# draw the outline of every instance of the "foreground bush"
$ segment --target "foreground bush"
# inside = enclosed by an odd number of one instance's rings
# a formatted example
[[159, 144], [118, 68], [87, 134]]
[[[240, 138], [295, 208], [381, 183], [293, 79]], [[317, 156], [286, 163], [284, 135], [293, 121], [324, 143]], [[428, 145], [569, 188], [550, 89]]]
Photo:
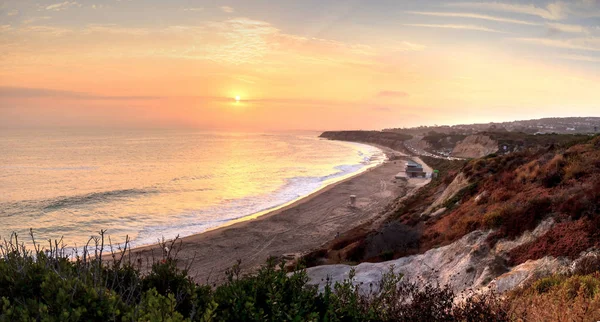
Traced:
[[597, 272], [589, 275], [561, 276], [551, 276], [537, 281], [527, 288], [515, 291], [508, 295], [507, 301], [512, 312], [524, 321], [596, 321], [600, 320], [600, 273]]
[[501, 301], [492, 296], [472, 297], [456, 306], [457, 295], [447, 288], [430, 286], [420, 287], [402, 280], [401, 276], [391, 273], [385, 274], [379, 284], [359, 287], [350, 280], [334, 284], [328, 282], [323, 292], [318, 292], [316, 286], [308, 285], [307, 272], [300, 270], [291, 274], [285, 272], [283, 262], [278, 265], [271, 259], [254, 275], [241, 275], [237, 264], [227, 274], [227, 282], [214, 288], [195, 283], [189, 276], [187, 270], [178, 268], [176, 259], [167, 251], [164, 256], [153, 264], [147, 273], [142, 274], [139, 266], [133, 265], [131, 260], [114, 256], [112, 261], [103, 260], [99, 252], [84, 252], [81, 256], [70, 260], [59, 247], [52, 247], [47, 251], [37, 248], [31, 252], [19, 244], [16, 237], [0, 246], [0, 321], [383, 321], [501, 321], [508, 320]]

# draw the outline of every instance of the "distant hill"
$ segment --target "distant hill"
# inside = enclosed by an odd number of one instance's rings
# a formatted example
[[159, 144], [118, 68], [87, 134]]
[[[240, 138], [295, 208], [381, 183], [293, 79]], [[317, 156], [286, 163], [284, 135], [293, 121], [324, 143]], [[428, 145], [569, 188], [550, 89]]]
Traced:
[[532, 148], [545, 148], [555, 145], [559, 145], [584, 140], [590, 135], [588, 134], [571, 133], [565, 134], [550, 133], [544, 134], [530, 134], [522, 132], [494, 131], [485, 131], [470, 135], [452, 134], [439, 133], [431, 131], [420, 139], [425, 142], [425, 151], [441, 155], [450, 155], [455, 157], [472, 158], [482, 157], [492, 153], [503, 154], [521, 151]]
[[565, 118], [547, 118], [496, 123], [494, 122], [478, 124], [466, 124], [447, 126], [449, 125], [435, 126], [422, 126], [410, 128], [397, 128], [385, 129], [386, 132], [391, 132], [402, 133], [412, 135], [426, 135], [431, 132], [459, 135], [469, 135], [484, 131], [499, 132], [503, 131], [514, 132], [521, 132], [533, 134], [557, 133], [562, 134], [589, 133], [598, 133], [600, 130], [600, 117], [567, 117]]
[[400, 151], [404, 151], [405, 149], [403, 142], [412, 138], [412, 136], [410, 135], [400, 133], [376, 131], [328, 131], [322, 133], [320, 137], [332, 140], [336, 140], [358, 142], [385, 146]]
[[600, 118], [589, 117], [579, 118], [547, 118], [543, 119], [497, 123], [444, 126], [424, 126], [412, 128], [394, 129], [387, 129], [380, 131], [330, 131], [322, 133], [320, 137], [329, 139], [377, 144], [410, 154], [422, 156], [470, 158], [482, 157], [493, 153], [498, 154], [503, 154], [521, 151], [533, 148], [545, 148], [555, 145], [559, 145], [582, 140], [600, 131]]

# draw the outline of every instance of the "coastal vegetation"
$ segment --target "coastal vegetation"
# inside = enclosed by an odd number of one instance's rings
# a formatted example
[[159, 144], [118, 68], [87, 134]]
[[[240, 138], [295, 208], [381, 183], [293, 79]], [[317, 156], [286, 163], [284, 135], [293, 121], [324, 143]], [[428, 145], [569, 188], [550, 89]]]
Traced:
[[[501, 129], [491, 129], [474, 134], [471, 136], [465, 134], [453, 133], [447, 133], [431, 131], [427, 133], [423, 136], [422, 141], [427, 145], [426, 150], [431, 152], [452, 154], [454, 156], [461, 156], [467, 150], [477, 151], [478, 147], [473, 143], [487, 143], [478, 149], [482, 149], [489, 148], [489, 150], [498, 154], [503, 154], [521, 151], [529, 149], [547, 148], [553, 146], [561, 146], [583, 142], [590, 137], [585, 134], [558, 134], [554, 133], [536, 134], [520, 132], [511, 132]], [[467, 158], [474, 158], [467, 153]], [[487, 154], [483, 151], [482, 155]]]
[[[595, 229], [600, 222], [599, 208], [600, 200], [600, 137], [589, 137], [582, 143], [562, 146], [558, 145], [497, 156], [493, 155], [483, 158], [470, 161], [461, 169], [471, 184], [446, 203], [452, 209], [438, 219], [428, 220], [423, 226], [422, 251], [436, 245], [445, 245], [454, 241], [468, 233], [477, 229], [495, 229], [488, 242], [492, 245], [501, 238], [515, 239], [526, 231], [532, 231], [543, 219], [553, 218], [557, 223], [552, 229], [535, 241], [519, 247], [510, 253], [510, 260], [514, 265], [519, 264], [528, 259], [536, 259], [546, 255], [575, 257], [588, 248], [600, 246], [600, 236]], [[399, 214], [403, 219], [407, 214]]]
[[[562, 141], [501, 155], [494, 154], [471, 160], [446, 160], [423, 157], [424, 161], [442, 174], [412, 195], [395, 200], [386, 210], [385, 219], [377, 228], [366, 224], [344, 233], [333, 242], [307, 256], [294, 267], [272, 258], [254, 273], [242, 274], [239, 264], [228, 270], [223, 283], [210, 285], [200, 283], [177, 258], [177, 240], [162, 245], [163, 254], [145, 267], [125, 248], [107, 255], [103, 250], [103, 232], [78, 256], [71, 256], [56, 242], [43, 249], [33, 241], [34, 249], [29, 249], [14, 235], [0, 246], [0, 321], [375, 321], [563, 321], [600, 319], [600, 260], [597, 255], [580, 258], [581, 253], [600, 248], [600, 135], [574, 141]], [[572, 269], [533, 280], [501, 295], [470, 290], [456, 292], [450, 287], [421, 280], [409, 280], [390, 269], [377, 284], [363, 285], [355, 282], [353, 272], [342, 282], [324, 281], [324, 288], [313, 285], [304, 267], [326, 263], [380, 262], [425, 252], [454, 242], [476, 230], [489, 231], [484, 243], [490, 248], [502, 241], [514, 241], [549, 219], [552, 223], [544, 232], [507, 251], [499, 261], [508, 268], [547, 256], [574, 260]], [[445, 200], [438, 202], [444, 191], [454, 184], [460, 188]]]
[[449, 287], [406, 281], [391, 268], [376, 285], [355, 284], [352, 270], [346, 280], [334, 284], [328, 281], [322, 291], [311, 285], [305, 271], [300, 269], [288, 274], [283, 264], [271, 259], [254, 274], [242, 275], [238, 264], [227, 272], [227, 280], [221, 285], [205, 285], [194, 282], [187, 269], [179, 269], [175, 252], [168, 251], [169, 247], [177, 247], [174, 241], [166, 246], [164, 254], [147, 269], [142, 268], [130, 257], [113, 255], [111, 260], [102, 260], [100, 251], [86, 252], [76, 259], [66, 256], [65, 249], [51, 246], [48, 250], [37, 248], [33, 252], [20, 245], [15, 237], [2, 245], [0, 263], [0, 321], [439, 321], [547, 321], [596, 320], [600, 315], [600, 260], [594, 258], [580, 264], [575, 274], [550, 276], [502, 296], [492, 293], [476, 293], [472, 291], [454, 293]]
[[[492, 154], [482, 158], [465, 161], [423, 158], [425, 162], [440, 170], [441, 175], [413, 195], [398, 199], [395, 208], [389, 210], [386, 223], [374, 229], [356, 229], [347, 233], [330, 248], [336, 248], [336, 262], [381, 261], [424, 252], [435, 247], [447, 245], [476, 230], [494, 230], [487, 241], [491, 247], [500, 239], [515, 239], [527, 231], [532, 231], [542, 220], [551, 218], [556, 224], [541, 237], [517, 247], [511, 251], [507, 260], [512, 266], [549, 255], [556, 257], [565, 256], [574, 259], [583, 251], [600, 246], [600, 235], [597, 229], [600, 225], [600, 136], [573, 139], [573, 135], [549, 143], [545, 141], [543, 145], [504, 155]], [[435, 209], [429, 209], [433, 203], [456, 178], [460, 173], [468, 183]], [[402, 243], [394, 243], [395, 230], [389, 227], [400, 227], [404, 230], [403, 236], [413, 236], [413, 241]], [[374, 247], [380, 250], [379, 255], [363, 251]], [[327, 254], [328, 250], [321, 250], [321, 254]], [[382, 244], [381, 240], [393, 241]], [[438, 209], [441, 214], [434, 215]]]
[[546, 118], [526, 120], [519, 120], [499, 123], [493, 122], [488, 123], [448, 125], [421, 126], [410, 128], [401, 128], [387, 129], [383, 131], [402, 133], [412, 135], [420, 135], [425, 136], [429, 133], [433, 132], [454, 135], [469, 135], [486, 131], [499, 132], [508, 132], [534, 134], [535, 133], [548, 133], [567, 134], [596, 133], [598, 129], [597, 125], [600, 121], [599, 117], [560, 117], [558, 118]]
[[[491, 261], [479, 266], [475, 263], [465, 271], [445, 271], [438, 274], [481, 274], [485, 271], [489, 274], [481, 278], [477, 287], [496, 288], [494, 278], [499, 277], [503, 290], [517, 289], [503, 294], [510, 312], [523, 320], [546, 321], [598, 320], [598, 271], [600, 267], [597, 252], [600, 247], [600, 175], [600, 136], [540, 135], [539, 140], [516, 152], [490, 155], [465, 161], [423, 158], [431, 167], [441, 169], [441, 175], [412, 195], [398, 198], [385, 215], [388, 219], [379, 225], [370, 223], [346, 232], [342, 237], [307, 256], [310, 264], [334, 263], [354, 265], [366, 262], [385, 262], [390, 260], [405, 265], [404, 269], [416, 268], [408, 258], [404, 261], [398, 259], [409, 255], [433, 260], [437, 249], [459, 243], [469, 236], [485, 235], [484, 242], [473, 246], [473, 251], [486, 254]], [[454, 254], [449, 247], [442, 260], [450, 261]], [[381, 266], [367, 264], [361, 268]], [[440, 263], [428, 263], [436, 268]], [[554, 266], [542, 266], [552, 261]], [[368, 278], [365, 272], [361, 278]]]
[[94, 251], [86, 251], [75, 259], [66, 255], [65, 249], [51, 244], [49, 249], [36, 248], [31, 252], [14, 237], [2, 244], [0, 262], [0, 321], [430, 321], [434, 320], [455, 321], [503, 321], [508, 319], [504, 303], [493, 294], [469, 297], [466, 301], [455, 304], [461, 294], [454, 294], [449, 288], [430, 285], [422, 287], [404, 280], [390, 270], [376, 286], [367, 287], [352, 283], [352, 274], [342, 283], [327, 283], [323, 291], [319, 292], [316, 286], [309, 285], [306, 272], [300, 269], [292, 273], [285, 272], [284, 264], [271, 259], [253, 275], [242, 275], [238, 264], [227, 272], [227, 279], [223, 284], [210, 286], [195, 283], [187, 269], [178, 268], [174, 241], [165, 246], [165, 253], [146, 270], [128, 256], [119, 256], [113, 253], [111, 260], [102, 259], [101, 238], [95, 239]]
[[507, 309], [516, 317], [520, 317], [524, 321], [597, 321], [600, 317], [600, 275], [598, 271], [600, 262], [595, 264], [594, 273], [583, 275], [555, 275], [538, 280], [527, 287], [521, 288], [511, 292], [507, 297]]

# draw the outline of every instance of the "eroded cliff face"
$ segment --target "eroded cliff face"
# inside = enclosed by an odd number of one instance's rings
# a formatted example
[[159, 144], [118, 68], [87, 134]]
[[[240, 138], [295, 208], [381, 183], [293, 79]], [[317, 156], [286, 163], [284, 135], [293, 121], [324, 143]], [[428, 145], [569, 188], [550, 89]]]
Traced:
[[383, 275], [391, 270], [395, 273], [403, 274], [404, 278], [410, 281], [420, 283], [430, 283], [434, 285], [447, 285], [457, 293], [468, 289], [489, 290], [504, 292], [529, 282], [555, 273], [568, 272], [571, 268], [573, 262], [566, 258], [554, 258], [549, 256], [535, 260], [531, 260], [514, 267], [508, 267], [506, 263], [506, 256], [510, 250], [542, 235], [548, 231], [555, 224], [552, 219], [545, 220], [533, 231], [527, 232], [516, 240], [498, 242], [494, 247], [489, 247], [486, 240], [492, 232], [478, 230], [468, 234], [457, 241], [446, 246], [432, 249], [422, 254], [404, 257], [394, 260], [377, 263], [362, 263], [356, 266], [344, 265], [329, 265], [319, 266], [307, 269], [311, 284], [318, 285], [320, 290], [324, 289], [327, 278], [333, 283], [348, 279], [351, 269], [355, 269], [355, 276], [354, 283], [365, 286], [365, 291], [372, 287], [376, 287]]
[[452, 151], [451, 155], [455, 157], [466, 158], [479, 158], [494, 153], [498, 151], [498, 142], [492, 139], [488, 136], [482, 135], [472, 135], [467, 137], [463, 140], [457, 143], [457, 144]]
[[431, 144], [430, 144], [426, 141], [422, 139], [421, 139], [414, 141], [414, 146], [418, 149], [428, 151], [430, 151], [432, 148]]
[[411, 138], [411, 136], [399, 133], [392, 132], [372, 131], [328, 131], [321, 134], [320, 137], [328, 139], [375, 144], [390, 148], [397, 151], [403, 152], [405, 149], [403, 142]]
[[445, 203], [452, 198], [459, 192], [470, 184], [469, 180], [465, 176], [461, 171], [454, 179], [443, 192], [431, 205], [425, 212], [425, 214], [429, 214], [435, 209], [437, 209]]

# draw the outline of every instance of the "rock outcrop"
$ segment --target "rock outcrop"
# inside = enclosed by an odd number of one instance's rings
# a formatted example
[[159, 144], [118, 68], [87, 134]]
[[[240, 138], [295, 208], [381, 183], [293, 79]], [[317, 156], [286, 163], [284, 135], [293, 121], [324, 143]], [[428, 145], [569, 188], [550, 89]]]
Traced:
[[364, 286], [364, 291], [375, 290], [383, 275], [393, 269], [393, 273], [402, 273], [407, 280], [419, 283], [430, 283], [440, 285], [449, 285], [456, 293], [468, 289], [492, 289], [502, 292], [512, 289], [528, 281], [559, 272], [567, 271], [571, 263], [568, 259], [547, 257], [536, 260], [532, 260], [512, 268], [506, 266], [505, 254], [509, 251], [518, 246], [542, 235], [548, 231], [555, 222], [551, 219], [543, 221], [533, 232], [527, 232], [519, 238], [513, 241], [500, 241], [491, 249], [486, 242], [486, 238], [494, 231], [475, 231], [447, 246], [432, 249], [422, 254], [404, 257], [395, 260], [377, 263], [362, 263], [356, 266], [342, 265], [329, 265], [319, 266], [307, 269], [311, 284], [319, 285], [321, 291], [324, 287], [328, 277], [333, 283], [348, 279], [350, 271], [354, 268], [355, 272], [354, 283]]
[[564, 273], [568, 272], [571, 261], [566, 258], [556, 258], [548, 256], [535, 260], [530, 260], [513, 268], [508, 272], [497, 277], [486, 287], [500, 293], [501, 293], [511, 290], [517, 287], [547, 276], [557, 273]]
[[454, 179], [443, 192], [431, 205], [425, 212], [425, 214], [429, 214], [432, 211], [445, 203], [452, 198], [461, 190], [468, 186], [469, 182], [465, 175], [461, 171]]
[[431, 150], [432, 146], [426, 141], [421, 138], [422, 139], [415, 140], [413, 143], [414, 147], [415, 147], [420, 150], [424, 150], [427, 151]]
[[498, 151], [498, 142], [495, 141], [488, 136], [482, 135], [472, 135], [467, 137], [463, 140], [457, 143], [457, 144], [452, 151], [451, 155], [455, 157], [466, 158], [479, 158], [494, 153]]

